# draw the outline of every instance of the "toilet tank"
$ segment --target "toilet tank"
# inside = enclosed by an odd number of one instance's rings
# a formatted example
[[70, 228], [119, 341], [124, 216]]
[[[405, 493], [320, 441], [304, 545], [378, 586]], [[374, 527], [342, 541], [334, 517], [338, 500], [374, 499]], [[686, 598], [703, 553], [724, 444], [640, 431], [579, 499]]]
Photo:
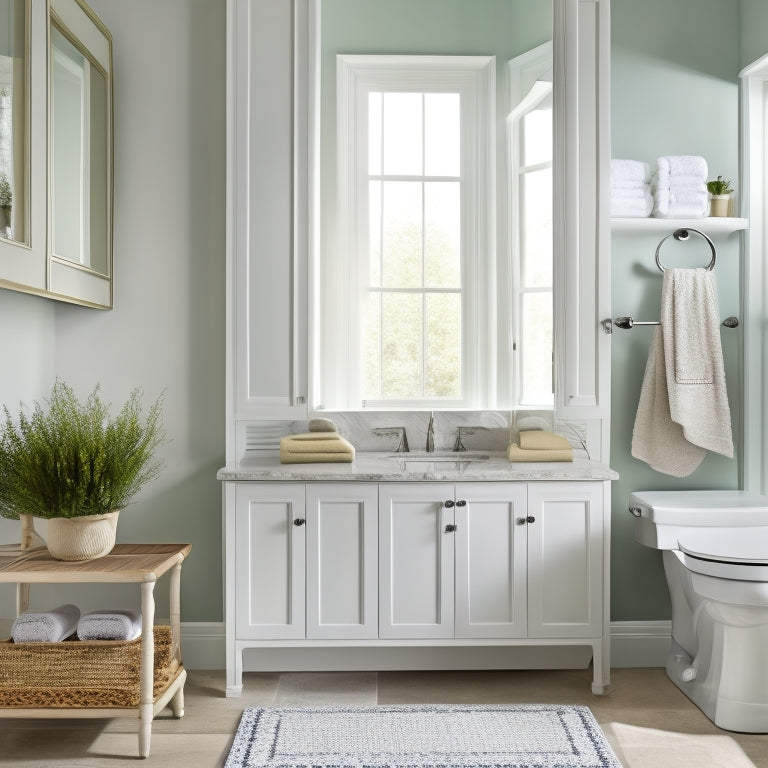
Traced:
[[658, 549], [677, 549], [705, 559], [764, 563], [768, 561], [768, 496], [735, 490], [729, 491], [706, 490], [702, 491], [642, 491], [630, 495], [629, 510], [635, 517], [634, 538], [646, 546]]

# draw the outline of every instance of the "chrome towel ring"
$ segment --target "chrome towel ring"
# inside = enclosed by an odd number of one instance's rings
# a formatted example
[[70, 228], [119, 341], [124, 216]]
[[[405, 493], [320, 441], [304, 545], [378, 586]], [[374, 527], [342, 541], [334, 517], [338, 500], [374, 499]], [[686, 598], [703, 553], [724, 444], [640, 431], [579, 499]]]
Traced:
[[659, 255], [661, 247], [666, 240], [670, 237], [674, 237], [675, 240], [684, 241], [688, 239], [691, 232], [697, 234], [706, 240], [710, 247], [712, 256], [710, 262], [706, 268], [708, 271], [712, 271], [716, 262], [716, 249], [712, 240], [704, 233], [695, 229], [683, 228], [676, 230], [669, 235], [665, 236], [658, 244], [655, 254], [655, 258], [656, 264], [660, 271], [664, 272], [665, 268], [661, 264]]

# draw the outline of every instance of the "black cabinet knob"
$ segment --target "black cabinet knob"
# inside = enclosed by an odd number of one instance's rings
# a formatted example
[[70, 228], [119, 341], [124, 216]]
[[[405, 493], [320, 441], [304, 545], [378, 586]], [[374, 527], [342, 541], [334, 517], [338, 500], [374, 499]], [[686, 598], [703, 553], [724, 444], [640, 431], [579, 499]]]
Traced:
[[535, 517], [531, 515], [527, 517], [527, 522], [530, 523], [534, 523], [535, 521]]
[[445, 527], [445, 532], [450, 533], [456, 531], [457, 527], [455, 524], [447, 524]]
[[449, 508], [455, 507], [454, 506], [454, 501], [452, 500], [446, 500], [444, 503], [444, 507]]
[[456, 506], [458, 507], [462, 507], [466, 506], [467, 503], [466, 500], [460, 500], [456, 501]]
[[305, 524], [306, 520], [302, 518], [298, 518], [294, 519], [293, 524], [296, 526], [301, 526]]

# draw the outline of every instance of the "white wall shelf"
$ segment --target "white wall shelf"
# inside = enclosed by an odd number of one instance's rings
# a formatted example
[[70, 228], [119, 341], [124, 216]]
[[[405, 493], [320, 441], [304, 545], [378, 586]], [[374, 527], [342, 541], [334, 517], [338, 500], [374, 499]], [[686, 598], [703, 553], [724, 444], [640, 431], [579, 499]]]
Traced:
[[748, 226], [748, 218], [726, 217], [684, 218], [686, 219], [650, 217], [646, 218], [611, 218], [611, 233], [620, 234], [664, 234], [683, 228], [697, 229], [708, 235], [727, 235], [740, 230], [746, 230]]

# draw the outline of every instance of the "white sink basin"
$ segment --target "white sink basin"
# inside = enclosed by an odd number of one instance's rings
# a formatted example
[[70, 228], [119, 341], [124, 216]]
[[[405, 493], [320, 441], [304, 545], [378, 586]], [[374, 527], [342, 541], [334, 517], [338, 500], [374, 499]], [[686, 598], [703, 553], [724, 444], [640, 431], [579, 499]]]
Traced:
[[444, 462], [485, 461], [489, 459], [489, 455], [472, 452], [468, 451], [464, 452], [452, 452], [440, 451], [430, 452], [413, 451], [409, 452], [404, 452], [388, 454], [385, 458], [394, 459], [404, 462], [426, 462], [430, 463], [439, 462]]

